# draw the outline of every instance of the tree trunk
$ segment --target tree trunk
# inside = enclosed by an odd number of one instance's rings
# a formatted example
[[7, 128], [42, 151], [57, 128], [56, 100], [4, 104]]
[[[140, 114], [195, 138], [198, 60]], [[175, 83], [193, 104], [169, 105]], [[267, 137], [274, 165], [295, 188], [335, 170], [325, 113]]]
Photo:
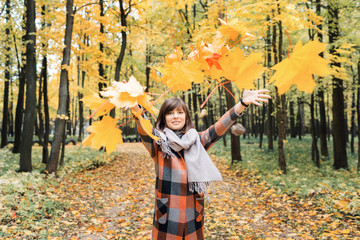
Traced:
[[[25, 69], [26, 65], [21, 67], [20, 58], [19, 60], [17, 46], [15, 37], [14, 35], [15, 48], [17, 57], [19, 76], [19, 86], [17, 103], [15, 117], [15, 129], [14, 144], [13, 153], [20, 153], [21, 137], [22, 133], [24, 104], [25, 76]], [[25, 52], [21, 52], [21, 59], [25, 59]], [[23, 42], [27, 41], [25, 36], [23, 36], [23, 37]]]
[[6, 41], [5, 46], [6, 44], [5, 61], [5, 68], [4, 72], [5, 76], [4, 88], [3, 107], [2, 129], [1, 130], [1, 145], [0, 147], [2, 148], [6, 146], [8, 141], [8, 131], [9, 109], [9, 84], [11, 80], [10, 77], [10, 25], [10, 0], [6, 0], [6, 14], [5, 18], [6, 22], [6, 30], [5, 28]]
[[284, 143], [283, 145], [286, 135], [286, 99], [285, 94], [280, 95], [282, 96], [277, 95], [277, 109], [278, 129], [278, 160], [279, 166], [283, 174], [286, 174], [287, 170], [286, 169], [286, 161], [284, 151]]
[[300, 98], [298, 98], [297, 120], [296, 119], [297, 123], [296, 125], [297, 125], [296, 129], [297, 127], [297, 132], [299, 140], [303, 139], [302, 138], [302, 113], [301, 108], [302, 110], [302, 104]]
[[[322, 86], [320, 86], [318, 90], [319, 107], [320, 115], [320, 143], [321, 155], [325, 157], [328, 157], [329, 153], [328, 152], [327, 141], [326, 137], [327, 133], [327, 129], [326, 112], [324, 96], [324, 90]], [[317, 15], [321, 16], [321, 0], [316, 0], [316, 11]], [[322, 32], [318, 30], [318, 40], [323, 43], [323, 37]], [[322, 30], [322, 24], [317, 25], [317, 27], [321, 30]], [[319, 82], [323, 81], [323, 78], [319, 78]], [[323, 53], [321, 53], [320, 56], [323, 56]]]
[[[84, 134], [84, 126], [83, 107], [83, 102], [80, 100], [83, 98], [83, 94], [82, 91], [78, 91], [78, 96], [79, 114], [79, 129], [77, 142], [81, 142]], [[78, 81], [77, 85], [80, 86], [80, 83], [83, 89], [84, 86], [84, 82], [85, 78], [84, 74], [80, 69], [80, 64], [78, 64]], [[99, 88], [102, 86], [99, 81]], [[78, 62], [80, 62], [80, 57], [78, 57]], [[80, 77], [81, 78], [81, 84], [80, 82]]]
[[[355, 116], [355, 88], [353, 88], [352, 91], [352, 95], [351, 112], [351, 139], [350, 143], [351, 153], [353, 154], [355, 150], [354, 149], [354, 139], [356, 135], [356, 131]], [[351, 67], [353, 74], [353, 86], [356, 86], [356, 81], [355, 72], [354, 72], [352, 67]]]
[[290, 114], [290, 134], [291, 138], [296, 138], [296, 134], [295, 121], [294, 104], [294, 102], [292, 101], [290, 101], [289, 106], [290, 110], [289, 108]]
[[49, 154], [48, 148], [49, 140], [50, 128], [49, 130], [50, 124], [49, 108], [48, 101], [48, 90], [47, 85], [48, 87], [47, 80], [47, 56], [45, 55], [43, 64], [44, 72], [43, 79], [43, 83], [44, 111], [44, 140], [43, 157], [42, 159], [43, 163], [47, 163], [48, 162]]
[[320, 160], [319, 153], [317, 145], [317, 139], [315, 121], [314, 111], [315, 107], [314, 98], [314, 94], [312, 94], [311, 97], [310, 109], [311, 119], [311, 126], [312, 144], [312, 160], [316, 165], [319, 169], [320, 167]]
[[[357, 93], [357, 123], [358, 127], [357, 132], [358, 140], [359, 142], [360, 136], [360, 60], [358, 60], [357, 69], [358, 84]], [[358, 141], [358, 158], [357, 171], [360, 171], [360, 144]]]
[[[266, 110], [266, 106], [262, 106], [264, 107], [261, 109], [262, 118], [261, 116], [260, 131], [259, 144], [259, 148], [262, 148], [263, 141], [263, 137], [265, 129], [265, 120]], [[266, 78], [264, 74], [263, 77], [263, 85], [266, 86]]]
[[195, 125], [196, 129], [199, 129], [199, 116], [198, 109], [197, 98], [198, 100], [197, 95], [197, 85], [196, 85], [192, 83], [192, 88], [193, 108], [194, 113]]
[[66, 20], [65, 37], [64, 41], [65, 47], [63, 51], [63, 55], [62, 66], [60, 78], [59, 97], [59, 101], [57, 115], [55, 122], [55, 132], [49, 160], [46, 169], [48, 173], [56, 172], [58, 164], [60, 149], [61, 144], [63, 140], [67, 115], [68, 114], [67, 110], [68, 90], [67, 88], [68, 84], [68, 71], [66, 67], [70, 66], [71, 52], [71, 44], [73, 27], [74, 17], [73, 4], [73, 0], [67, 0], [66, 5]]
[[20, 167], [19, 171], [32, 171], [31, 155], [32, 151], [32, 143], [33, 139], [35, 118], [36, 96], [36, 55], [35, 51], [36, 41], [35, 14], [35, 0], [26, 0], [26, 37], [27, 41], [26, 48], [26, 68], [25, 72], [26, 84], [26, 104], [24, 116], [24, 123], [22, 136], [20, 150]]
[[[277, 93], [277, 105], [276, 103], [277, 108], [277, 112], [278, 134], [278, 158], [279, 166], [283, 173], [284, 174], [286, 174], [286, 161], [284, 151], [284, 143], [283, 145], [286, 135], [286, 98], [284, 93], [280, 97]], [[282, 28], [282, 22], [280, 21], [278, 22], [279, 30], [279, 35], [278, 50], [277, 52], [275, 47], [274, 52], [275, 64], [281, 61], [282, 59], [282, 45], [283, 41]], [[275, 44], [276, 46], [276, 39], [274, 35], [273, 47]], [[278, 14], [280, 14], [280, 8], [278, 4]], [[276, 31], [274, 31], [275, 35]]]
[[[231, 155], [232, 157], [231, 164], [233, 164], [237, 162], [242, 161], [242, 158], [240, 148], [240, 137], [233, 134], [231, 134]], [[226, 99], [227, 107], [228, 109], [232, 108], [235, 104], [235, 100], [226, 90]], [[231, 92], [233, 92], [231, 83], [227, 83], [223, 85]]]
[[[334, 160], [334, 168], [337, 169], [343, 168], [348, 169], [347, 155], [346, 150], [346, 128], [344, 112], [344, 103], [343, 84], [342, 80], [334, 76], [332, 77], [333, 89], [333, 138]], [[337, 5], [329, 1], [328, 9], [329, 17], [329, 40], [330, 44], [333, 44], [336, 42], [340, 34], [339, 27], [339, 9]], [[335, 50], [336, 46], [332, 45], [330, 49], [330, 53], [333, 54], [338, 55]], [[341, 67], [341, 63], [333, 62], [331, 64], [332, 66]]]
[[[122, 30], [121, 33], [122, 38], [121, 47], [120, 53], [116, 61], [115, 76], [115, 81], [120, 81], [120, 73], [122, 64], [125, 54], [126, 47], [127, 41], [127, 37], [126, 30]], [[125, 14], [125, 10], [123, 4], [123, 0], [119, 0], [120, 10], [121, 26], [123, 27], [127, 27], [127, 19], [126, 21], [127, 16], [130, 11], [130, 5], [129, 8], [129, 12]]]
[[150, 86], [150, 75], [151, 71], [150, 64], [151, 60], [150, 49], [150, 45], [148, 44], [146, 44], [146, 54], [145, 58], [146, 64], [146, 87], [145, 91], [148, 92], [149, 92]]

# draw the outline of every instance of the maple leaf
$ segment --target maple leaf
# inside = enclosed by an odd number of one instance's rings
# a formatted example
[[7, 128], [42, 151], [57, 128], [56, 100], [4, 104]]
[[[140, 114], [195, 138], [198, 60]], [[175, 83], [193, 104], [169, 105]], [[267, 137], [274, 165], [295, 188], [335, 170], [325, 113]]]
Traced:
[[244, 56], [244, 52], [239, 48], [236, 48], [224, 57], [219, 62], [223, 68], [224, 72], [224, 77], [234, 82], [239, 89], [245, 88], [244, 89], [254, 88], [254, 80], [261, 75], [265, 68], [261, 65], [262, 59], [262, 53], [252, 53], [247, 57]]
[[83, 142], [83, 146], [90, 146], [99, 149], [102, 147], [105, 147], [108, 154], [116, 150], [116, 146], [121, 143], [123, 143], [122, 137], [121, 133], [123, 132], [116, 126], [116, 119], [108, 116], [104, 116], [101, 121], [96, 121], [85, 130], [89, 131], [91, 133]]
[[185, 91], [191, 88], [191, 83], [202, 83], [204, 80], [204, 73], [200, 69], [200, 63], [190, 60], [183, 60], [185, 61], [174, 62], [173, 64], [166, 66], [166, 84], [172, 91], [174, 93], [179, 90]]
[[229, 38], [233, 41], [234, 41], [238, 38], [239, 34], [239, 32], [234, 28], [232, 26], [228, 25], [228, 23], [221, 19], [218, 19], [221, 23], [219, 30], [223, 35], [229, 36]]
[[208, 70], [210, 70], [214, 65], [217, 69], [222, 70], [220, 63], [219, 65], [219, 60], [224, 54], [228, 52], [228, 50], [225, 46], [225, 42], [227, 42], [223, 39], [223, 35], [218, 31], [211, 44], [200, 43], [202, 44], [198, 46], [198, 54], [200, 59], [204, 59], [208, 64]]
[[153, 139], [157, 141], [160, 138], [154, 135], [153, 134], [153, 127], [150, 121], [151, 120], [145, 119], [142, 116], [142, 111], [140, 110], [136, 112], [133, 111], [134, 116], [138, 119], [138, 121], [142, 128], [148, 136], [149, 136]]
[[292, 85], [296, 84], [300, 91], [305, 91], [311, 94], [316, 84], [313, 78], [313, 74], [323, 77], [331, 73], [331, 71], [328, 65], [329, 61], [319, 56], [319, 53], [323, 52], [326, 48], [326, 44], [318, 41], [311, 41], [306, 44], [303, 47], [301, 41], [298, 41], [290, 57], [275, 65], [272, 69], [277, 70], [270, 80], [272, 82], [278, 87], [279, 94], [282, 94], [289, 90]]
[[110, 102], [119, 108], [130, 107], [134, 107], [137, 103], [137, 98], [145, 94], [144, 89], [136, 79], [135, 77], [131, 76], [128, 82], [113, 82], [111, 87], [106, 88], [106, 90], [101, 92], [101, 95], [110, 98]]
[[177, 48], [174, 52], [170, 54], [165, 57], [166, 61], [161, 67], [156, 68], [157, 72], [161, 72], [162, 76], [158, 77], [156, 73], [153, 73], [152, 76], [156, 81], [161, 81], [165, 85], [171, 89], [173, 93], [180, 90], [185, 91], [191, 88], [191, 83], [202, 83], [204, 80], [204, 74], [201, 69], [202, 64], [200, 62], [190, 59], [186, 60], [182, 60], [182, 52], [180, 48]]
[[131, 76], [128, 82], [122, 81], [124, 82], [113, 82], [113, 85], [109, 87], [104, 91], [101, 92], [102, 96], [110, 97], [110, 102], [114, 105], [119, 108], [132, 107], [138, 104], [140, 104], [150, 112], [157, 115], [158, 111], [153, 105], [150, 101], [151, 97], [145, 94], [144, 87], [137, 81], [135, 77]]
[[115, 106], [107, 100], [100, 97], [97, 93], [92, 93], [94, 94], [88, 95], [79, 100], [81, 101], [92, 110], [96, 110], [95, 118], [106, 114], [112, 110]]

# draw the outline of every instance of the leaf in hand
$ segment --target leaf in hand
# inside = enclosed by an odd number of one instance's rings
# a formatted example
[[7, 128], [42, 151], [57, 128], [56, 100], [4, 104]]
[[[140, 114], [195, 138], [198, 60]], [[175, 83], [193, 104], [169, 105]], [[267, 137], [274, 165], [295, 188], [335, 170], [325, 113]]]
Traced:
[[108, 154], [116, 150], [116, 146], [121, 143], [123, 143], [122, 137], [121, 133], [123, 132], [116, 126], [116, 119], [108, 116], [104, 116], [101, 121], [96, 121], [86, 129], [91, 133], [83, 142], [83, 146], [90, 146], [99, 149], [102, 147], [105, 147]]
[[327, 44], [316, 41], [311, 41], [303, 46], [300, 40], [294, 48], [293, 52], [290, 57], [277, 64], [271, 68], [277, 71], [270, 80], [272, 82], [278, 87], [279, 94], [285, 93], [293, 84], [297, 85], [300, 91], [305, 91], [311, 94], [316, 84], [313, 78], [313, 74], [315, 74], [322, 77], [331, 73], [328, 64], [329, 62], [325, 59], [318, 55], [325, 50]]
[[142, 112], [140, 109], [138, 112], [134, 112], [133, 110], [133, 113], [138, 120], [141, 126], [142, 130], [144, 130], [146, 134], [152, 138], [153, 139], [157, 141], [159, 138], [157, 136], [153, 135], [153, 127], [150, 121], [151, 120], [145, 119], [141, 116]]

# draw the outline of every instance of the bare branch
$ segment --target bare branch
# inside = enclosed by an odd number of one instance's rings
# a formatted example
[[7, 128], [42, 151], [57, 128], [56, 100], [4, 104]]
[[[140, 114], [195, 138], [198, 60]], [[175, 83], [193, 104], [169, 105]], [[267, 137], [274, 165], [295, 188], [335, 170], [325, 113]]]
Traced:
[[98, 2], [94, 2], [96, 3], [88, 3], [81, 6], [77, 9], [74, 9], [74, 14], [76, 14], [76, 12], [77, 12], [81, 9], [87, 6], [98, 4], [100, 3]]

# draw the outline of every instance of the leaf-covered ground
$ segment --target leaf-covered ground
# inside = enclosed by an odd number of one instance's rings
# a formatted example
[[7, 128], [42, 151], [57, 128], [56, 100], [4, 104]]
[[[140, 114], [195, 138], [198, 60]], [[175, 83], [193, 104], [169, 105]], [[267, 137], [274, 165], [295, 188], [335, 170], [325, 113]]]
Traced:
[[[67, 211], [51, 225], [44, 226], [48, 233], [47, 239], [150, 239], [152, 220], [155, 177], [154, 172], [154, 165], [145, 148], [139, 143], [124, 143], [119, 148], [119, 157], [108, 164], [92, 170], [74, 174], [66, 178], [57, 186], [52, 186], [48, 193], [59, 195], [55, 198], [68, 202]], [[212, 155], [213, 159], [221, 172], [228, 186], [228, 190], [218, 189], [216, 193], [211, 195], [211, 202], [206, 204], [205, 214], [205, 229], [206, 239], [334, 239], [360, 239], [359, 216], [346, 216], [338, 213], [334, 214], [324, 213], [313, 204], [310, 198], [300, 198], [296, 195], [288, 196], [270, 188], [256, 176], [248, 174], [244, 171], [230, 169], [223, 159]], [[24, 235], [17, 239], [28, 239]]]

